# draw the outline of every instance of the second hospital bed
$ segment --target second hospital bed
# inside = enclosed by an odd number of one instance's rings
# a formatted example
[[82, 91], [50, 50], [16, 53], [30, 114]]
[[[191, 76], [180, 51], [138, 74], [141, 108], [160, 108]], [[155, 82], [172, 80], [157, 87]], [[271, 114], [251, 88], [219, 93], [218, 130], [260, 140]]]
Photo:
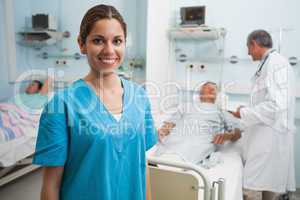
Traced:
[[[36, 165], [32, 165], [32, 156], [35, 150], [36, 139], [38, 130], [39, 119], [43, 108], [37, 109], [33, 112], [28, 112], [28, 110], [21, 107], [10, 101], [5, 102], [0, 102], [0, 187], [11, 181], [32, 171], [40, 167]], [[56, 81], [54, 87], [55, 91], [56, 90], [64, 88], [69, 82]], [[48, 96], [46, 100], [50, 100], [53, 95], [52, 91]]]

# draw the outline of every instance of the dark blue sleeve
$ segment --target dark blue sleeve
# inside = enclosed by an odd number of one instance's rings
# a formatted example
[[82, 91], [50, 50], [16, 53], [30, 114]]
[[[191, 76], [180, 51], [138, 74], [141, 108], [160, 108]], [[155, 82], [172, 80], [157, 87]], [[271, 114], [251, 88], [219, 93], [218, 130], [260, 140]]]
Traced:
[[40, 119], [36, 148], [33, 160], [33, 164], [45, 166], [64, 166], [67, 158], [68, 140], [68, 132], [66, 114], [66, 106], [63, 100], [57, 95], [46, 105], [44, 109]]

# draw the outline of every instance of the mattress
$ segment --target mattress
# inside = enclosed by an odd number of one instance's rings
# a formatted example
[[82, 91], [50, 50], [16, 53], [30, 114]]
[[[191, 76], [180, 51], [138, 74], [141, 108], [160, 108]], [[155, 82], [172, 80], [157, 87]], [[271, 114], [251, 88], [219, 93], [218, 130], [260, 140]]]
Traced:
[[[5, 141], [0, 143], [0, 167], [8, 167], [25, 158], [34, 154], [36, 141], [39, 124], [39, 119], [42, 113], [42, 109], [35, 109], [33, 113], [27, 113], [28, 115], [26, 119], [30, 121], [29, 126], [24, 126], [27, 124], [16, 123], [19, 128], [21, 129], [24, 134], [11, 140]], [[18, 115], [21, 109], [25, 114], [27, 111], [11, 103], [2, 102], [2, 106], [5, 106], [10, 108], [14, 108], [18, 111]], [[48, 96], [49, 101], [51, 99], [54, 93], [51, 92]], [[6, 113], [7, 112], [11, 112], [11, 109], [7, 109]]]
[[7, 167], [13, 165], [18, 161], [23, 159], [33, 154], [35, 150], [35, 146], [37, 134], [37, 129], [39, 128], [33, 128], [29, 130], [27, 128], [27, 134], [23, 136], [13, 140], [0, 144], [0, 166], [3, 167]]

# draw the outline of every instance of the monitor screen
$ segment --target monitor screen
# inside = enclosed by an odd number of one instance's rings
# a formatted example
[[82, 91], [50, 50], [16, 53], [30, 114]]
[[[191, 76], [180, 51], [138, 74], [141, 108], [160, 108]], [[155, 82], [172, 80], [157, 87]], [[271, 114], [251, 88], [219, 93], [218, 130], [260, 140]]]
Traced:
[[192, 7], [181, 7], [180, 14], [181, 12], [181, 16], [182, 24], [195, 24], [200, 25], [205, 24], [205, 6], [196, 6]]

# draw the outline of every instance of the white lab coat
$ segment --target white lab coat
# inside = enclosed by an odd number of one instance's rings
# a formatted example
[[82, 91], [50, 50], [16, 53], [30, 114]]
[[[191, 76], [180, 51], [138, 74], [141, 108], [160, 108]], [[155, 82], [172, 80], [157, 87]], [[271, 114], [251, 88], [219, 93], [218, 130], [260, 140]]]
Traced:
[[244, 146], [243, 157], [245, 162], [243, 186], [247, 189], [262, 191], [284, 192], [295, 190], [294, 148], [294, 117], [295, 95], [293, 70], [286, 59], [276, 52], [272, 52], [269, 56], [264, 65], [259, 76], [253, 76], [253, 85], [251, 93], [251, 99], [250, 106], [241, 109], [241, 122], [245, 131], [243, 135], [244, 139]]

